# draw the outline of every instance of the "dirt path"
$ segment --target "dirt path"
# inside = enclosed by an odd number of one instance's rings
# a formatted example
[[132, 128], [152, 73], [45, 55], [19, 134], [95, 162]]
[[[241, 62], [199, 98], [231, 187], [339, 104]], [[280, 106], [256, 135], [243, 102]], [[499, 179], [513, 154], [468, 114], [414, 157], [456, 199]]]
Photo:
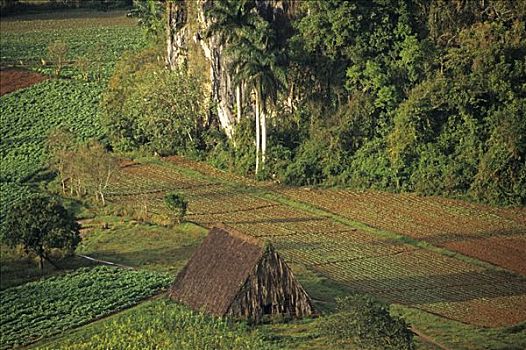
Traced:
[[136, 268], [130, 266], [114, 263], [109, 261], [101, 260], [84, 255], [77, 254], [77, 256], [95, 262], [106, 265], [118, 267], [122, 268], [135, 270]]
[[48, 79], [47, 77], [38, 73], [28, 71], [9, 69], [7, 70], [0, 70], [0, 96], [20, 89], [28, 87], [45, 80]]
[[453, 350], [439, 343], [429, 336], [426, 335], [416, 328], [411, 326], [410, 330], [420, 338], [422, 342], [432, 345], [437, 348], [443, 350]]

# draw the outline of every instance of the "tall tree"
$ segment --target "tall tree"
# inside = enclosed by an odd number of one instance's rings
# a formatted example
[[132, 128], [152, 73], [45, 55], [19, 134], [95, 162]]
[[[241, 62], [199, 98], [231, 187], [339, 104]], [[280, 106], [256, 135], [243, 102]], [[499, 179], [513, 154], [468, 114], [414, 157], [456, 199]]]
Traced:
[[286, 85], [286, 75], [284, 69], [279, 65], [278, 54], [272, 47], [272, 34], [266, 21], [261, 20], [257, 25], [253, 31], [245, 31], [238, 44], [229, 50], [233, 60], [232, 65], [236, 74], [236, 80], [245, 82], [247, 86], [252, 90], [255, 97], [256, 141], [256, 175], [259, 171], [260, 153], [261, 149], [261, 163], [264, 168], [266, 158], [267, 138], [267, 125], [266, 118], [269, 105], [276, 102], [278, 91]]
[[[207, 8], [205, 14], [213, 20], [207, 30], [206, 36], [217, 35], [219, 39], [220, 44], [229, 46], [238, 44], [240, 42], [244, 32], [248, 29], [254, 29], [259, 19], [256, 10], [256, 5], [254, 0], [223, 0], [221, 1], [213, 1], [210, 7]], [[242, 91], [243, 81], [239, 81], [236, 85], [236, 102], [237, 122], [240, 122], [242, 115], [242, 105], [243, 95]]]

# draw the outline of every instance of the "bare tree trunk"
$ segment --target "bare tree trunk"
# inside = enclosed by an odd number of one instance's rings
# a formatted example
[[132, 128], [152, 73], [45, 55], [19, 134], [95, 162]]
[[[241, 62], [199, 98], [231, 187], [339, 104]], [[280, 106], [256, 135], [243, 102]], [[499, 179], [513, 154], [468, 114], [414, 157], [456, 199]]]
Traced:
[[292, 82], [290, 87], [288, 99], [287, 97], [287, 103], [291, 113], [295, 112], [294, 111], [294, 92], [295, 94], [294, 87], [295, 87], [293, 82]]
[[261, 108], [261, 119], [260, 117], [261, 125], [261, 157], [262, 155], [261, 167], [263, 168], [265, 167], [266, 155], [266, 151], [267, 143], [266, 145], [267, 137], [267, 131], [266, 118], [265, 107]]
[[242, 116], [242, 91], [241, 83], [239, 83], [236, 87], [236, 94], [237, 114], [237, 124], [239, 124], [241, 120]]
[[166, 16], [167, 20], [166, 31], [167, 51], [166, 56], [166, 64], [170, 70], [173, 70], [175, 66], [175, 50], [174, 45], [175, 47], [174, 29], [172, 29], [176, 26], [175, 9], [175, 4], [170, 1], [166, 1]]
[[102, 204], [102, 206], [105, 206], [105, 199], [104, 195], [102, 191], [100, 191], [99, 194]]
[[256, 171], [255, 169], [256, 174], [256, 176], [259, 170], [259, 159], [260, 139], [260, 93], [258, 89], [255, 89], [255, 95], [256, 93], [255, 102], [256, 106], [255, 110], [256, 136]]
[[50, 259], [48, 255], [44, 253], [43, 256], [43, 258], [51, 264], [55, 269], [60, 270], [61, 268]]

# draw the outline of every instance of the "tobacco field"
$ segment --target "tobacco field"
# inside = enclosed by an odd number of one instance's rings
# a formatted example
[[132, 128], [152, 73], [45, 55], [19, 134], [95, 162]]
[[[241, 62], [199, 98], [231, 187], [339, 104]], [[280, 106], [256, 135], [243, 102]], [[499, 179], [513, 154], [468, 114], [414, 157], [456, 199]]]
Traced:
[[213, 350], [228, 349], [261, 350], [273, 349], [258, 332], [241, 324], [207, 316], [203, 314], [191, 311], [182, 306], [166, 300], [159, 300], [142, 305], [111, 320], [106, 320], [100, 325], [86, 329], [81, 335], [73, 334], [61, 340], [37, 348], [50, 350], [67, 349], [84, 350], [99, 349], [113, 349], [120, 348], [126, 343], [126, 349], [137, 350], [156, 348], [163, 349], [178, 349], [182, 350], [207, 349]]
[[[0, 43], [1, 51], [0, 66], [4, 68], [14, 66], [38, 71], [47, 74], [52, 74], [54, 67], [47, 57], [47, 46], [54, 41], [63, 41], [68, 47], [67, 61], [59, 79], [48, 80], [32, 86], [0, 97], [2, 112], [0, 151], [0, 219], [4, 214], [13, 201], [23, 198], [40, 187], [42, 180], [46, 180], [50, 177], [45, 174], [48, 156], [45, 147], [47, 136], [52, 129], [60, 127], [74, 132], [81, 141], [92, 138], [101, 138], [104, 134], [99, 117], [99, 101], [106, 82], [113, 70], [116, 61], [126, 50], [136, 50], [145, 45], [144, 38], [133, 19], [126, 18], [124, 12], [119, 12], [117, 18], [115, 14], [92, 18], [42, 19], [2, 20]], [[86, 81], [81, 78], [75, 64], [80, 58], [88, 58], [97, 63], [89, 67], [90, 80]]]
[[[112, 186], [110, 199], [113, 203], [137, 210], [142, 210], [152, 217], [167, 215], [163, 200], [164, 191], [175, 190], [184, 193], [190, 204], [186, 219], [208, 227], [220, 222], [257, 237], [270, 240], [287, 261], [304, 265], [311, 270], [363, 293], [369, 293], [387, 301], [409, 305], [456, 320], [482, 326], [500, 326], [509, 325], [522, 321], [526, 316], [526, 278], [522, 275], [486, 264], [455, 257], [454, 253], [427, 248], [409, 242], [392, 232], [384, 231], [335, 216], [329, 212], [306, 208], [299, 202], [295, 202], [289, 197], [280, 197], [273, 187], [254, 187], [248, 182], [222, 182], [221, 176], [207, 175], [206, 168], [196, 164], [193, 171], [189, 166], [190, 160], [171, 157], [171, 161], [137, 164], [125, 167], [122, 175]], [[482, 206], [471, 209], [478, 214], [471, 217], [474, 222], [480, 217], [493, 215]], [[433, 215], [431, 211], [427, 220], [432, 223]], [[402, 225], [404, 218], [398, 217]]]
[[97, 267], [93, 268], [83, 268], [61, 276], [52, 277], [1, 291], [0, 321], [1, 347], [5, 349], [34, 342], [44, 337], [48, 337], [79, 326], [109, 314], [129, 307], [141, 300], [158, 292], [171, 282], [172, 277], [164, 274], [142, 271], [135, 271], [109, 267]]

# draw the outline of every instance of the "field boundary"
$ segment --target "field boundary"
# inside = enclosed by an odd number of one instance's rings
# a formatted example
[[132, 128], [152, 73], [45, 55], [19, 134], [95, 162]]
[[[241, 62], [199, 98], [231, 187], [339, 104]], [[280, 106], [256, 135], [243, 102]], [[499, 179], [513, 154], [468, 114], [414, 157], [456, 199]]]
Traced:
[[430, 344], [442, 350], [451, 350], [451, 349], [439, 343], [435, 340], [429, 336], [426, 335], [419, 330], [413, 326], [411, 326], [410, 329], [413, 333], [419, 337], [423, 342]]

